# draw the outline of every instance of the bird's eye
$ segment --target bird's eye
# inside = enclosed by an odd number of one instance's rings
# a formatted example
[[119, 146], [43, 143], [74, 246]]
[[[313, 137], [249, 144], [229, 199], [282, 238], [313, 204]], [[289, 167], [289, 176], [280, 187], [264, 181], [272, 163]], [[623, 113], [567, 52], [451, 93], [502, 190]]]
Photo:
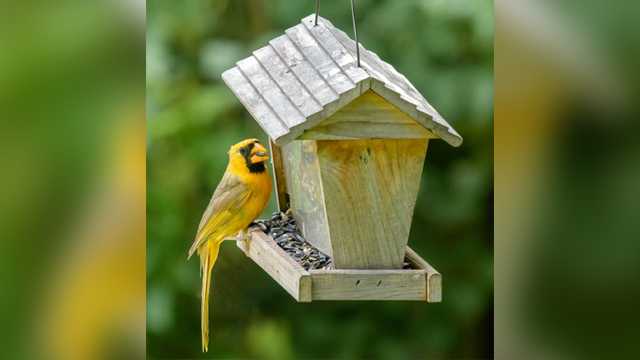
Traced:
[[249, 155], [250, 150], [246, 147], [241, 147], [239, 151], [241, 155], [245, 157]]

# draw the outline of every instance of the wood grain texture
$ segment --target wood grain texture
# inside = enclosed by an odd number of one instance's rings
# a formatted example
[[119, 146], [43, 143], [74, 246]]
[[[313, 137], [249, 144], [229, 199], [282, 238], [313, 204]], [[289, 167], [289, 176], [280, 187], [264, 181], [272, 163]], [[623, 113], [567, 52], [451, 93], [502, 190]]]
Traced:
[[286, 211], [290, 206], [288, 193], [286, 183], [285, 173], [281, 147], [275, 144], [272, 139], [269, 139], [269, 143], [271, 156], [271, 160], [273, 171], [274, 182], [276, 190], [276, 197], [278, 209], [280, 211]]
[[235, 67], [226, 71], [222, 74], [222, 78], [227, 85], [265, 132], [271, 137], [276, 139], [288, 133], [289, 130], [285, 123], [280, 120], [277, 115], [262, 98], [262, 97], [243, 75], [237, 67]]
[[324, 51], [331, 56], [332, 59], [353, 82], [357, 83], [369, 77], [368, 73], [362, 68], [357, 66], [356, 58], [352, 55], [346, 49], [325, 26], [316, 26], [313, 21], [307, 21], [307, 19], [303, 19], [302, 23]]
[[306, 302], [311, 301], [311, 283], [310, 274], [293, 259], [287, 254], [270, 238], [260, 230], [250, 231], [250, 240], [248, 244], [244, 241], [237, 241], [237, 246], [249, 257], [255, 262], [277, 282], [295, 299], [300, 302]]
[[331, 124], [346, 122], [355, 122], [405, 124], [412, 125], [417, 125], [416, 121], [401, 111], [382, 97], [371, 90], [368, 90], [357, 99], [353, 101], [331, 117], [321, 122], [318, 126], [325, 126]]
[[306, 118], [322, 110], [324, 106], [307, 89], [305, 85], [298, 80], [295, 75], [282, 60], [271, 46], [268, 46], [253, 52], [254, 56], [273, 79], [288, 98], [300, 111]]
[[336, 63], [326, 51], [322, 48], [304, 25], [300, 24], [286, 30], [285, 32], [292, 42], [304, 56], [335, 91], [339, 94], [345, 93], [355, 87], [355, 83], [347, 75]]
[[[321, 185], [330, 237], [333, 261], [336, 269], [400, 269], [402, 265], [427, 148], [427, 139], [403, 140], [380, 140], [317, 141], [317, 154], [322, 181]], [[292, 210], [297, 211], [295, 205]]]
[[306, 240], [331, 257], [332, 251], [329, 233], [326, 210], [324, 204], [324, 197], [320, 175], [319, 161], [317, 155], [316, 142], [311, 140], [298, 140], [285, 145], [282, 150], [287, 188], [290, 198], [290, 205], [299, 228]]
[[275, 52], [285, 64], [288, 68], [288, 71], [296, 76], [296, 80], [309, 91], [310, 94], [315, 98], [317, 102], [323, 106], [337, 100], [339, 96], [335, 91], [316, 70], [313, 66], [298, 49], [291, 39], [286, 35], [282, 35], [270, 41], [269, 46], [273, 48]]
[[370, 90], [344, 107], [329, 118], [324, 120], [314, 127], [301, 134], [300, 139], [331, 140], [376, 139], [415, 139], [436, 138], [433, 134], [395, 106], [373, 91]]
[[421, 270], [311, 270], [312, 286], [312, 300], [410, 300], [425, 301], [427, 292], [426, 287], [425, 272]]
[[237, 67], [266, 102], [270, 108], [289, 129], [303, 122], [307, 119], [302, 112], [284, 92], [280, 87], [273, 79], [270, 74], [255, 57], [250, 57], [237, 62]]

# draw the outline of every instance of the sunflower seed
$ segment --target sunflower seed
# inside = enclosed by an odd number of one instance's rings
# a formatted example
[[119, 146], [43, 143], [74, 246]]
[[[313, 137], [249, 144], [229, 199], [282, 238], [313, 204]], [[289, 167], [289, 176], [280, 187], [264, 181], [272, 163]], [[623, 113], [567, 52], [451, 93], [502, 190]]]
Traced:
[[260, 230], [272, 237], [277, 244], [294, 259], [306, 270], [315, 269], [328, 269], [332, 268], [331, 258], [306, 241], [298, 229], [294, 218], [291, 213], [291, 209], [284, 213], [274, 212], [269, 220], [259, 220], [254, 223]]

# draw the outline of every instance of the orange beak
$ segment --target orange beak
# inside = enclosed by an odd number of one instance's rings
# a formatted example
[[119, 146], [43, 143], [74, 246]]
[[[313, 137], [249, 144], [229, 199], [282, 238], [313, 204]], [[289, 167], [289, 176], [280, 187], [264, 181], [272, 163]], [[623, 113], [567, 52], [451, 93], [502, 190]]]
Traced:
[[269, 158], [268, 153], [264, 146], [258, 143], [256, 143], [251, 154], [250, 162], [256, 164], [254, 163], [264, 162], [268, 160]]

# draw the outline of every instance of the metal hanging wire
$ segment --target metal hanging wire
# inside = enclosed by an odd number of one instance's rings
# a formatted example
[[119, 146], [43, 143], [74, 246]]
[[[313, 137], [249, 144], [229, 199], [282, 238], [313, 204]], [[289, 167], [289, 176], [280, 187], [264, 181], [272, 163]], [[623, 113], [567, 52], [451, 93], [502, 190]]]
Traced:
[[354, 34], [356, 45], [357, 65], [359, 67], [361, 67], [360, 62], [360, 47], [358, 37], [356, 21], [356, 17], [355, 6], [354, 4], [355, 0], [351, 0], [352, 21], [353, 23]]
[[[358, 38], [356, 18], [355, 4], [355, 0], [350, 0], [351, 4], [352, 20], [355, 40], [356, 44], [356, 48], [357, 66], [361, 68], [360, 59], [360, 47]], [[316, 0], [314, 27], [318, 25], [318, 21], [320, 8], [320, 0]]]

